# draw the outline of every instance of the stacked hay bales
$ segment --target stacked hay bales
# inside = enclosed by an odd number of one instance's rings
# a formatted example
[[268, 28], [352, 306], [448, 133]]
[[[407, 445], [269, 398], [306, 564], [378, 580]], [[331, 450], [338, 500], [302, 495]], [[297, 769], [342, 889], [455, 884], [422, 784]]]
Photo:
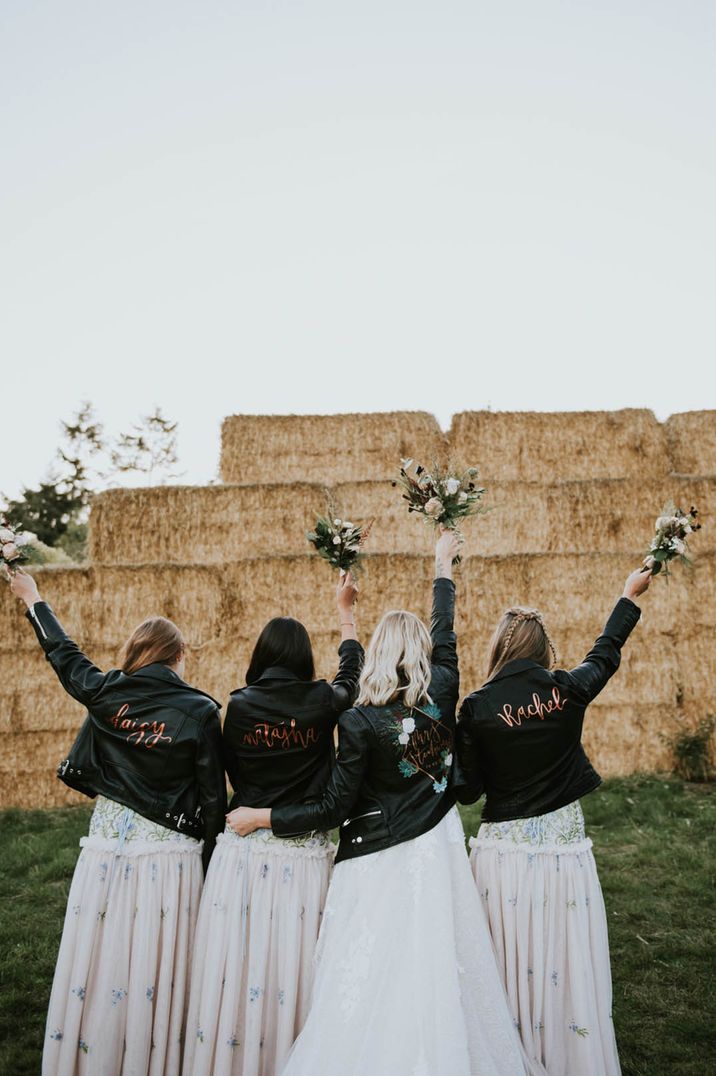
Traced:
[[[433, 535], [420, 519], [408, 515], [391, 481], [401, 454], [427, 460], [441, 456], [480, 465], [494, 512], [466, 526], [465, 558], [457, 582], [462, 688], [466, 693], [482, 681], [491, 628], [507, 604], [537, 604], [546, 614], [562, 665], [578, 664], [598, 633], [627, 573], [640, 562], [656, 513], [667, 500], [697, 504], [707, 525], [716, 511], [716, 416], [712, 413], [678, 414], [662, 425], [647, 411], [573, 414], [502, 414], [489, 412], [457, 415], [447, 440], [431, 416], [422, 414], [279, 418], [234, 416], [224, 422], [222, 470], [226, 485], [109, 491], [97, 498], [91, 518], [90, 567], [39, 569], [40, 587], [79, 643], [103, 669], [116, 665], [118, 650], [132, 626], [150, 613], [162, 613], [178, 621], [189, 643], [187, 677], [222, 701], [242, 683], [255, 637], [269, 616], [288, 613], [304, 621], [312, 634], [319, 672], [330, 677], [336, 669], [338, 636], [332, 573], [308, 548], [304, 533], [329, 496], [354, 522], [376, 516], [365, 562], [358, 613], [361, 636], [366, 638], [386, 608], [404, 607], [429, 617]], [[603, 774], [668, 768], [671, 736], [716, 707], [715, 619], [716, 541], [708, 524], [694, 539], [695, 571], [676, 570], [668, 584], [657, 578], [644, 604], [644, 618], [626, 649], [621, 670], [590, 709], [585, 743]], [[0, 588], [0, 727], [3, 733], [1, 805], [57, 804], [77, 800], [53, 775], [83, 717], [82, 708], [63, 694], [8, 588]]]

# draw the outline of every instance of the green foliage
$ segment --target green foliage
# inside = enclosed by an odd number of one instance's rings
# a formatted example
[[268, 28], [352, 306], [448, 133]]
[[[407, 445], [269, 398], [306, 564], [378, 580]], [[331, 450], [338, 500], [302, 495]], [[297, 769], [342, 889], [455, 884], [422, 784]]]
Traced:
[[712, 780], [714, 776], [713, 757], [713, 734], [716, 727], [716, 717], [709, 715], [700, 721], [695, 729], [682, 731], [669, 741], [673, 751], [675, 772], [686, 781], [701, 782]]
[[[688, 785], [677, 779], [636, 777], [612, 780], [583, 801], [588, 831], [593, 839], [609, 924], [614, 990], [614, 1017], [624, 1076], [704, 1076], [716, 1048], [712, 962], [716, 936], [713, 909], [713, 834], [716, 823], [716, 786]], [[20, 1076], [35, 1076], [39, 1071], [45, 1016], [71, 875], [78, 853], [78, 840], [87, 831], [89, 808], [48, 811], [0, 811], [0, 940], [0, 1072]], [[461, 809], [467, 834], [478, 832], [480, 804]]]
[[[168, 478], [178, 477], [170, 471], [177, 464], [177, 423], [165, 419], [158, 407], [127, 434], [121, 434], [113, 446], [108, 440], [90, 402], [83, 401], [72, 419], [61, 423], [62, 439], [48, 477], [35, 488], [24, 487], [20, 498], [5, 501], [5, 514], [10, 524], [18, 530], [32, 533], [46, 546], [62, 550], [74, 563], [86, 560], [88, 512], [93, 493], [114, 475], [125, 475], [132, 472], [148, 474], [150, 482], [156, 473]], [[41, 553], [34, 559], [43, 563], [50, 562]]]
[[10, 524], [18, 530], [31, 532], [42, 542], [48, 545], [54, 545], [65, 535], [73, 519], [77, 517], [85, 502], [81, 495], [58, 481], [51, 480], [40, 484], [36, 489], [24, 488], [21, 498], [7, 501], [5, 513]]

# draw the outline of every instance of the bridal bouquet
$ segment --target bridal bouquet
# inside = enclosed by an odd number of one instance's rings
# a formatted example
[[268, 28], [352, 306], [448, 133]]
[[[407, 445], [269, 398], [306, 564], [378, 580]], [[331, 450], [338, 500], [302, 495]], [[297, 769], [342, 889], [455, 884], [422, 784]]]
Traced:
[[460, 535], [459, 521], [474, 515], [486, 513], [489, 509], [481, 503], [486, 490], [477, 484], [478, 470], [472, 466], [461, 473], [454, 473], [434, 464], [430, 472], [410, 458], [401, 461], [399, 478], [392, 484], [403, 489], [403, 499], [408, 502], [408, 511], [423, 515], [428, 523], [454, 530]]
[[688, 549], [687, 536], [702, 526], [697, 520], [698, 510], [692, 506], [687, 514], [671, 503], [664, 508], [655, 525], [655, 534], [644, 562], [644, 571], [650, 570], [654, 576], [664, 569], [665, 576], [669, 574], [668, 564], [677, 557], [683, 564], [689, 565], [691, 562]]
[[354, 575], [360, 568], [361, 550], [372, 528], [374, 520], [360, 526], [337, 516], [333, 504], [328, 505], [328, 516], [318, 516], [313, 531], [306, 531], [306, 537], [321, 557], [333, 567], [345, 572], [351, 571]]
[[18, 532], [5, 521], [0, 519], [0, 565], [10, 570], [17, 567], [28, 559], [26, 548], [30, 541], [30, 537], [24, 533]]

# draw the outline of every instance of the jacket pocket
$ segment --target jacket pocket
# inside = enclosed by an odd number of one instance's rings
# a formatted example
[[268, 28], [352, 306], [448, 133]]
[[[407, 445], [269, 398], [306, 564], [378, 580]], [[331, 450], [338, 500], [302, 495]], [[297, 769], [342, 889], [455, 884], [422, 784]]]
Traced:
[[367, 844], [390, 837], [391, 831], [382, 809], [375, 809], [360, 813], [345, 820], [340, 827], [340, 839], [352, 845], [358, 845]]

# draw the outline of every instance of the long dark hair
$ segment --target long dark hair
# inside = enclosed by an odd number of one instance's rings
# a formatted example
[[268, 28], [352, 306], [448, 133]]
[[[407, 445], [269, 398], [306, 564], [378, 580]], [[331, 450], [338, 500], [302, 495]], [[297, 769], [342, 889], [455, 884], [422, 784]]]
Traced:
[[311, 681], [315, 676], [314, 658], [310, 638], [306, 629], [302, 623], [290, 617], [276, 617], [269, 621], [262, 630], [255, 645], [246, 674], [246, 684], [250, 685], [256, 682], [267, 668], [278, 666], [288, 669], [300, 680]]

